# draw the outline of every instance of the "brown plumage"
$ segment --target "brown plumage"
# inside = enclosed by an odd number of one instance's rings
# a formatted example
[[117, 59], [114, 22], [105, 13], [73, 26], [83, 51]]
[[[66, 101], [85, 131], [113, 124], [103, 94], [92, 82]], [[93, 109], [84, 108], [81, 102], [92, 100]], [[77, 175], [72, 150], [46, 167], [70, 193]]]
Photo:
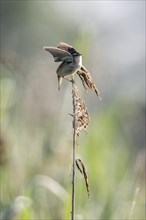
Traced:
[[68, 51], [68, 48], [72, 48], [72, 46], [63, 42], [60, 42], [57, 46], [57, 48], [67, 51]]

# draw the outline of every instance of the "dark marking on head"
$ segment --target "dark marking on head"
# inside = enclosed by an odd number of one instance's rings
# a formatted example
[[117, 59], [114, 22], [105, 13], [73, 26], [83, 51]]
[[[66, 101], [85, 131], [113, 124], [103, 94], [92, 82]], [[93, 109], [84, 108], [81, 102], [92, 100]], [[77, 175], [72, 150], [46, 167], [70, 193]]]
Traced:
[[80, 56], [81, 54], [77, 52], [74, 48], [70, 47], [69, 49], [68, 47], [68, 52], [73, 56]]

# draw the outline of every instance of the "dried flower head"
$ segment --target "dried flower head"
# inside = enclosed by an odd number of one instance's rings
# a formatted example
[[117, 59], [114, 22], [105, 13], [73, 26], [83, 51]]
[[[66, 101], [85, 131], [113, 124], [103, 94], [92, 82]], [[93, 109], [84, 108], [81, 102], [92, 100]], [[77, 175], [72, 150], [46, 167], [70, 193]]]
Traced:
[[[73, 94], [75, 97], [75, 104], [76, 112], [75, 110], [76, 114], [76, 122], [75, 127], [77, 135], [78, 136], [79, 136], [79, 132], [83, 129], [87, 132], [87, 130], [90, 118], [87, 108], [84, 102], [79, 95], [79, 92], [76, 86], [75, 87], [74, 85]], [[74, 122], [73, 125], [74, 127]]]
[[82, 66], [77, 72], [77, 73], [82, 81], [82, 83], [85, 89], [86, 89], [86, 84], [87, 86], [87, 87], [96, 93], [96, 94], [99, 98], [101, 100], [100, 94], [95, 84], [94, 83], [90, 73], [83, 65]]

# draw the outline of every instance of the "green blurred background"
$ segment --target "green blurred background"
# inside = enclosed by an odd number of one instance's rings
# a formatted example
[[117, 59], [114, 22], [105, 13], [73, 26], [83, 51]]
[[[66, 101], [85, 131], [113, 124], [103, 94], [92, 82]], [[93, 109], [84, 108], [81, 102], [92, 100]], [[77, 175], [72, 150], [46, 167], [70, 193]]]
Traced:
[[43, 46], [54, 46], [61, 41], [71, 44], [83, 54], [83, 63], [91, 72], [97, 86], [101, 92], [102, 102], [99, 101], [94, 93], [85, 91], [80, 81], [76, 80], [81, 95], [85, 102], [91, 117], [87, 135], [81, 132], [77, 149], [77, 155], [83, 160], [88, 172], [91, 194], [88, 200], [84, 179], [77, 170], [76, 175], [76, 219], [125, 220], [145, 220], [145, 122], [145, 83], [145, 1], [5, 1], [1, 1], [1, 94], [1, 125], [0, 148], [0, 191], [1, 195], [0, 202], [0, 219], [5, 220], [13, 219], [34, 220], [63, 220], [70, 219], [71, 205], [72, 138], [72, 120], [68, 113], [72, 113], [71, 84], [66, 81], [62, 83], [61, 91], [57, 91], [57, 78], [55, 73], [57, 66], [53, 61], [52, 57], [43, 50]]

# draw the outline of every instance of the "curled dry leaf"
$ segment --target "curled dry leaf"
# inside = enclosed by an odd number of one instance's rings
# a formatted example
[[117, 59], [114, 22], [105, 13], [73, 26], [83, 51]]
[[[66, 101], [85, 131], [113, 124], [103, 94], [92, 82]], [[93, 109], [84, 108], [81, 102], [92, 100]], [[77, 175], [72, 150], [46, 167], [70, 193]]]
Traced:
[[80, 158], [76, 158], [76, 165], [80, 172], [84, 177], [85, 182], [87, 191], [88, 193], [88, 198], [90, 195], [90, 189], [88, 181], [88, 177], [87, 172], [85, 166]]

